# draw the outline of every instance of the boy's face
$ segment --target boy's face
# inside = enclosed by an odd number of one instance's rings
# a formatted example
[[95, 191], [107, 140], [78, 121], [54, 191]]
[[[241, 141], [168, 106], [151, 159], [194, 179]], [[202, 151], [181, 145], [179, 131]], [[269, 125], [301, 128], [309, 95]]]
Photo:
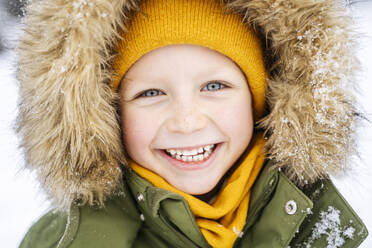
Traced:
[[181, 45], [167, 46], [151, 51], [139, 59], [128, 71], [122, 81], [120, 90], [121, 100], [121, 117], [123, 136], [126, 149], [129, 155], [135, 162], [159, 175], [169, 183], [181, 191], [194, 195], [204, 194], [212, 190], [223, 176], [233, 165], [247, 147], [251, 139], [253, 131], [253, 117], [250, 91], [244, 75], [236, 64], [229, 58], [213, 50], [198, 45]]

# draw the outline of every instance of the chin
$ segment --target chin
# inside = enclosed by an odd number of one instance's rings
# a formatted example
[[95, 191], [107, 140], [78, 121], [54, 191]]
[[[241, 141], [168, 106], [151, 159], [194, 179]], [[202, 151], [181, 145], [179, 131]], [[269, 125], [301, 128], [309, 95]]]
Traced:
[[185, 182], [181, 185], [178, 186], [174, 185], [173, 186], [182, 191], [188, 194], [193, 195], [200, 195], [205, 194], [213, 190], [216, 185], [217, 185], [218, 181], [219, 180], [213, 180], [213, 182], [201, 183], [200, 182], [200, 181], [197, 182], [196, 183], [194, 179], [192, 182]]

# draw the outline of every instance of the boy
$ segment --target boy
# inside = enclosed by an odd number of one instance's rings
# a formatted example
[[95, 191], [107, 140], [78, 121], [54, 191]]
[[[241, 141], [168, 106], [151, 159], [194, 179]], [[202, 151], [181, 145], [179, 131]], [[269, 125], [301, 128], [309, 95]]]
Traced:
[[[39, 172], [40, 180], [58, 207], [67, 211], [50, 212], [34, 225], [21, 243], [21, 247], [290, 247], [356, 247], [366, 238], [367, 232], [365, 226], [328, 179], [328, 173], [340, 171], [353, 147], [352, 128], [355, 121], [354, 100], [343, 85], [345, 78], [352, 79], [353, 60], [350, 34], [346, 21], [337, 15], [341, 9], [324, 1], [309, 3], [289, 1], [232, 1], [227, 3], [205, 0], [179, 1], [149, 0], [140, 2], [124, 1], [106, 1], [51, 4], [46, 1], [32, 3], [25, 21], [27, 30], [21, 41], [19, 78], [22, 98], [19, 129], [23, 137], [28, 162]], [[260, 129], [253, 125], [257, 121], [268, 136], [266, 142]], [[265, 113], [265, 88], [269, 106]], [[122, 31], [121, 38], [116, 40], [119, 26]], [[266, 145], [266, 159], [262, 148]], [[40, 35], [41, 26], [45, 34]]]

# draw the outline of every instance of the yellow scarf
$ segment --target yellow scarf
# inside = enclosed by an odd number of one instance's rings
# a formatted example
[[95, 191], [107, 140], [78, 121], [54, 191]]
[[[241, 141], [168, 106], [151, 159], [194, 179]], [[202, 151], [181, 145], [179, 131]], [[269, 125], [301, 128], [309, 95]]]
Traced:
[[154, 186], [177, 193], [183, 196], [187, 201], [199, 227], [202, 233], [208, 242], [213, 247], [232, 247], [237, 237], [239, 237], [244, 226], [248, 210], [250, 195], [250, 190], [256, 179], [264, 163], [265, 156], [262, 149], [265, 142], [261, 134], [256, 134], [251, 142], [250, 150], [239, 166], [236, 169], [228, 180], [224, 188], [218, 194], [217, 198], [211, 205], [193, 196], [183, 192], [173, 187], [158, 175], [138, 165], [134, 162], [130, 160], [130, 165], [137, 174], [151, 182]]

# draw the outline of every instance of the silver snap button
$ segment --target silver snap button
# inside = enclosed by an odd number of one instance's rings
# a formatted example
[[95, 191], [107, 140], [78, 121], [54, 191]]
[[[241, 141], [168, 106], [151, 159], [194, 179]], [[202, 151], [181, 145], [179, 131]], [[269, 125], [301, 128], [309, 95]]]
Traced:
[[297, 209], [297, 203], [293, 200], [289, 200], [285, 205], [285, 209], [286, 213], [290, 215], [294, 215], [296, 213]]

